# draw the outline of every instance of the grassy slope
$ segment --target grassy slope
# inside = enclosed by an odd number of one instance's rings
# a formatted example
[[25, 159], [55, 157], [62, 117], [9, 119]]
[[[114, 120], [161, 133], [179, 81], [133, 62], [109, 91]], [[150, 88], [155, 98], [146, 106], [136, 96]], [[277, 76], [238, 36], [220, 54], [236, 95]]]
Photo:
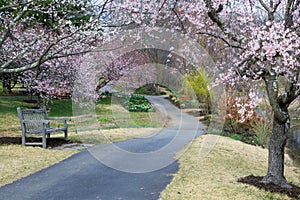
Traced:
[[[253, 200], [276, 199], [278, 200], [289, 199], [287, 196], [269, 193], [248, 185], [236, 182], [238, 178], [250, 175], [261, 176], [265, 175], [267, 170], [267, 150], [262, 148], [249, 145], [243, 143], [229, 138], [221, 137], [218, 138], [218, 142], [209, 154], [204, 158], [199, 157], [199, 151], [202, 142], [205, 137], [217, 137], [219, 136], [205, 135], [196, 139], [183, 155], [179, 158], [180, 168], [178, 173], [174, 175], [174, 179], [162, 193], [161, 196], [161, 200], [187, 200], [197, 200], [201, 199], [206, 200], [220, 199], [225, 200]], [[300, 185], [300, 169], [292, 166], [291, 160], [287, 156], [286, 161], [286, 176], [289, 181], [296, 185]]]

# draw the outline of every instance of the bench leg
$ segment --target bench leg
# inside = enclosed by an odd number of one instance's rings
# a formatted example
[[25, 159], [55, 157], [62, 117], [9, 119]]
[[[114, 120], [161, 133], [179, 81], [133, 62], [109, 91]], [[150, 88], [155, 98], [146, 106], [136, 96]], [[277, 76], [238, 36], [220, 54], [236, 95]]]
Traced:
[[68, 138], [68, 130], [65, 130], [64, 132], [65, 136], [65, 140], [69, 139]]
[[23, 131], [22, 133], [22, 145], [25, 146], [26, 140], [26, 135]]
[[46, 148], [47, 144], [46, 146], [46, 134], [45, 129], [43, 129], [42, 136], [42, 144], [43, 148]]

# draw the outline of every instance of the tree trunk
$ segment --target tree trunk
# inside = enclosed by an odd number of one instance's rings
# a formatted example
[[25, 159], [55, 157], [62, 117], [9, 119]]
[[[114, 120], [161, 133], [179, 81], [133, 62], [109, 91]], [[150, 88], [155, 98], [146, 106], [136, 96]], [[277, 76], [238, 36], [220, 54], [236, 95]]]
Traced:
[[8, 93], [10, 94], [12, 93], [11, 80], [11, 74], [7, 73], [3, 73], [2, 76], [2, 81], [3, 91], [4, 93]]
[[284, 151], [287, 140], [287, 136], [290, 125], [290, 121], [289, 118], [284, 122], [280, 122], [274, 115], [273, 122], [273, 126], [269, 141], [269, 149], [268, 166], [268, 170], [267, 175], [263, 178], [262, 182], [267, 183], [273, 183], [282, 187], [289, 188], [291, 187], [288, 183], [284, 175]]
[[288, 107], [293, 100], [297, 98], [297, 88], [293, 84], [288, 81], [285, 87], [285, 91], [279, 94], [278, 79], [278, 75], [271, 75], [267, 74], [264, 78], [266, 88], [268, 95], [269, 101], [274, 115], [273, 118], [273, 126], [271, 134], [270, 132], [269, 145], [268, 170], [267, 175], [263, 178], [262, 182], [267, 183], [273, 183], [282, 187], [287, 188], [291, 188], [291, 185], [287, 181], [284, 175], [284, 154], [285, 146], [287, 142], [288, 133], [290, 126], [290, 119], [288, 111]]

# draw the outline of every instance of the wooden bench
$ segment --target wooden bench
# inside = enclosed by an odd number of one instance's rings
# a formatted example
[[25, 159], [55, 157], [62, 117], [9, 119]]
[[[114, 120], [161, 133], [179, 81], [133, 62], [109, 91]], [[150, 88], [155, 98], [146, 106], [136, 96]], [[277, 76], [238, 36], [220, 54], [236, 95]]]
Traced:
[[[22, 130], [22, 145], [42, 145], [44, 149], [45, 147], [46, 149], [46, 135], [49, 139], [50, 137], [50, 133], [56, 132], [60, 132], [60, 131], [64, 132], [65, 139], [67, 139], [68, 135], [68, 128], [67, 121], [69, 121], [72, 119], [68, 118], [49, 118], [45, 107], [44, 107], [40, 109], [28, 109], [22, 110], [21, 108], [17, 108], [18, 115], [19, 117]], [[43, 136], [42, 137], [42, 141], [41, 143], [35, 142], [26, 142], [26, 137], [34, 134]], [[63, 125], [63, 127], [59, 128], [53, 128], [49, 125], [51, 121], [60, 121]]]

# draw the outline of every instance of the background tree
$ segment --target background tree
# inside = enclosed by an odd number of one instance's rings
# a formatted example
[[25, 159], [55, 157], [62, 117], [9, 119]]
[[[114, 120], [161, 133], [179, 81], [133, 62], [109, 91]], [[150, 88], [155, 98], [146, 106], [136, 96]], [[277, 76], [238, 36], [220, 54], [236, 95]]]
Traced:
[[17, 82], [17, 75], [13, 73], [4, 73], [0, 74], [0, 75], [2, 83], [2, 88], [4, 93], [8, 93], [10, 94], [12, 93], [12, 89], [16, 86]]
[[0, 73], [2, 72], [2, 81], [4, 89], [11, 91], [12, 80], [17, 80], [26, 87], [30, 96], [33, 94], [43, 98], [45, 102], [52, 98], [70, 94], [75, 75], [80, 63], [80, 59], [84, 53], [91, 51], [101, 39], [102, 35], [101, 18], [105, 9], [106, 1], [101, 1], [96, 3], [88, 0], [82, 1], [74, 1], [70, 0], [60, 1], [53, 0], [49, 1], [0, 1], [0, 52], [1, 56], [0, 61]]
[[94, 43], [93, 39], [99, 39], [102, 33], [100, 18], [104, 11], [105, 1], [100, 5], [96, 5], [89, 1], [75, 1], [69, 0], [59, 1], [55, 0], [47, 1], [42, 0], [40, 1], [1, 1], [0, 4], [0, 52], [1, 56], [0, 61], [0, 72], [17, 72], [38, 67], [49, 60], [87, 52], [92, 48], [89, 45], [84, 48], [76, 48], [77, 46], [82, 47], [82, 44], [87, 42], [85, 38], [89, 38], [90, 45]]
[[50, 60], [45, 63], [39, 67], [34, 69], [28, 70], [21, 72], [18, 78], [18, 82], [24, 86], [27, 90], [29, 97], [36, 96], [38, 97], [39, 103], [43, 103], [45, 106], [52, 98], [63, 98], [70, 97], [72, 93], [72, 90], [76, 75], [83, 56], [78, 55]]

